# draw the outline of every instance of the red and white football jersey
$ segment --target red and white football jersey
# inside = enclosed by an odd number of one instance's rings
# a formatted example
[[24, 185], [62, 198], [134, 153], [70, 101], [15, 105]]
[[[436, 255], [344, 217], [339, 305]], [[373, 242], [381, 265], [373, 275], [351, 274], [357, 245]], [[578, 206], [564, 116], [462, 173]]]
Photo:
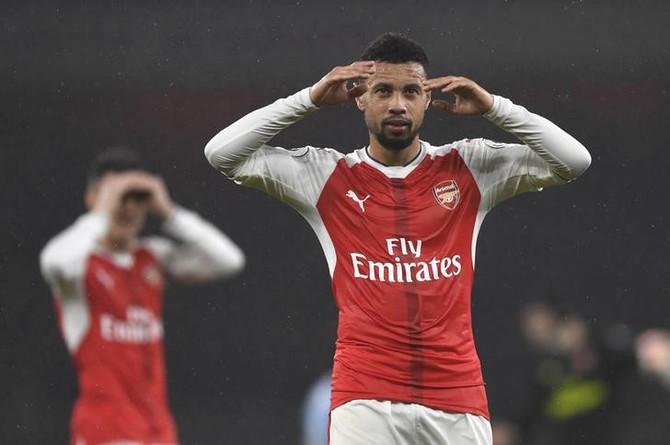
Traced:
[[473, 339], [470, 308], [477, 235], [484, 218], [494, 205], [516, 194], [566, 182], [582, 172], [590, 161], [589, 154], [579, 142], [546, 120], [496, 95], [493, 109], [485, 116], [503, 127], [512, 128], [529, 145], [497, 143], [481, 139], [465, 140], [437, 147], [423, 141], [416, 159], [402, 167], [388, 167], [373, 160], [364, 147], [345, 155], [335, 150], [307, 147], [291, 150], [265, 145], [274, 135], [315, 108], [309, 98], [308, 89], [251, 113], [222, 131], [210, 141], [205, 150], [209, 163], [239, 183], [262, 190], [287, 203], [303, 215], [317, 234], [329, 265], [334, 297], [340, 315], [334, 363], [331, 409], [353, 399], [372, 399], [421, 404], [444, 411], [470, 413], [489, 417], [480, 364]]
[[97, 242], [107, 229], [107, 217], [94, 213], [83, 215], [74, 224], [50, 241], [42, 252], [42, 271], [54, 294], [58, 318], [65, 342], [72, 356], [77, 373], [79, 392], [71, 418], [71, 445], [129, 444], [138, 445], [159, 445], [176, 444], [178, 440], [174, 421], [170, 413], [166, 387], [162, 315], [164, 272], [178, 279], [211, 279], [233, 274], [241, 269], [244, 259], [242, 253], [226, 236], [194, 214], [178, 208], [174, 217], [165, 227], [169, 233], [182, 240], [181, 245], [159, 237], [142, 240], [129, 252], [113, 253], [99, 247]]
[[[169, 409], [166, 391], [162, 322], [163, 276], [156, 258], [146, 247], [140, 247], [132, 253], [132, 259], [127, 266], [118, 264], [113, 258], [99, 251], [89, 256], [83, 284], [89, 323], [88, 331], [72, 354], [79, 381], [79, 395], [74, 408], [71, 423], [73, 437], [86, 444], [103, 443], [121, 438], [150, 443], [177, 443], [176, 429]], [[63, 323], [62, 299], [57, 296], [56, 301], [62, 331], [69, 328]]]

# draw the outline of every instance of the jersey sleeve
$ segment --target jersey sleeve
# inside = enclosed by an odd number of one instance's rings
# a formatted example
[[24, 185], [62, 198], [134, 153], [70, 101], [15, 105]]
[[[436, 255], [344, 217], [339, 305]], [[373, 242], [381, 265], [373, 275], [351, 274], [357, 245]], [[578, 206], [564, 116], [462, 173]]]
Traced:
[[306, 88], [288, 97], [280, 99], [269, 105], [251, 113], [224, 129], [211, 139], [205, 149], [205, 155], [212, 166], [239, 184], [262, 190], [283, 202], [287, 203], [300, 210], [316, 204], [322, 188], [337, 162], [344, 155], [332, 149], [322, 149], [309, 146], [295, 149], [287, 149], [266, 144], [281, 131], [300, 120], [316, 108], [309, 96], [309, 89]]
[[484, 116], [502, 129], [519, 138], [522, 143], [516, 144], [499, 143], [484, 139], [466, 140], [455, 143], [457, 149], [474, 175], [482, 195], [482, 206], [489, 209], [508, 198], [524, 192], [541, 190], [546, 187], [563, 184], [574, 180], [587, 169], [591, 161], [591, 156], [585, 147], [572, 136], [548, 120], [500, 96], [494, 96], [494, 106]]
[[109, 216], [100, 213], [90, 212], [79, 218], [69, 227], [49, 241], [40, 254], [40, 267], [43, 276], [51, 288], [55, 296], [63, 300], [83, 299], [83, 279], [88, 258], [91, 253], [95, 248], [96, 244], [106, 231], [109, 223]]
[[103, 213], [89, 212], [79, 218], [69, 227], [48, 242], [40, 254], [40, 266], [42, 274], [49, 286], [54, 297], [58, 300], [61, 317], [63, 338], [69, 351], [76, 351], [90, 325], [90, 318], [87, 306], [84, 284], [88, 258], [95, 248], [98, 241], [108, 229], [109, 217]]
[[178, 240], [178, 243], [163, 237], [153, 237], [145, 239], [145, 244], [157, 258], [161, 265], [168, 274], [179, 281], [205, 281], [231, 277], [237, 274], [243, 269], [245, 262], [245, 257], [243, 252], [227, 235], [192, 211], [177, 207], [173, 216], [163, 226], [164, 231]]

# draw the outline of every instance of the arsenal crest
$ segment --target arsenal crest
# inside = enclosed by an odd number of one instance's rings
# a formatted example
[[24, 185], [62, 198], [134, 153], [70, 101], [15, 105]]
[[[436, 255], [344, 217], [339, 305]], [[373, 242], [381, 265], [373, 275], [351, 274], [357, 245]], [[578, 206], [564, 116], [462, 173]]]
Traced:
[[447, 180], [439, 183], [432, 188], [433, 194], [438, 203], [443, 207], [449, 210], [454, 210], [460, 200], [460, 191], [455, 180]]
[[163, 285], [163, 281], [162, 274], [156, 266], [152, 265], [148, 265], [143, 269], [142, 273], [144, 278], [147, 283], [154, 287], [159, 287]]

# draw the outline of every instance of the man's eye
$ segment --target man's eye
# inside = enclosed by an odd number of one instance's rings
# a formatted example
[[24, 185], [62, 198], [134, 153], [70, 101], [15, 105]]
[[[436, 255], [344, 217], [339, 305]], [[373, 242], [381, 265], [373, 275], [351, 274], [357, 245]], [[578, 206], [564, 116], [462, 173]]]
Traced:
[[410, 88], [406, 90], [407, 95], [408, 94], [413, 95], [419, 94], [419, 90], [416, 88]]
[[376, 92], [381, 94], [385, 94], [389, 93], [389, 89], [384, 87], [379, 87], [381, 88], [377, 88]]

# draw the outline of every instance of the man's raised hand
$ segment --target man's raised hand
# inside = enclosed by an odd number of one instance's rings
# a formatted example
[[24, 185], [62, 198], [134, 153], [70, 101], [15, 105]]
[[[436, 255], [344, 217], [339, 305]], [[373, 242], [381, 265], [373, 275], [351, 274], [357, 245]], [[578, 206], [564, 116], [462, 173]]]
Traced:
[[424, 91], [439, 90], [444, 93], [450, 93], [454, 95], [454, 100], [450, 101], [439, 99], [434, 99], [431, 104], [434, 107], [456, 115], [472, 116], [481, 115], [490, 110], [493, 105], [493, 96], [475, 82], [465, 77], [449, 76], [427, 79], [423, 83]]
[[112, 214], [118, 210], [123, 204], [124, 198], [128, 192], [137, 191], [146, 193], [150, 211], [162, 219], [167, 219], [172, 215], [174, 207], [162, 178], [150, 174], [143, 171], [129, 171], [118, 173], [109, 173], [102, 177], [98, 186], [98, 196], [94, 209], [103, 213]]
[[169, 193], [162, 178], [154, 175], [147, 175], [146, 181], [150, 195], [150, 211], [155, 215], [165, 220], [169, 219], [173, 215], [174, 209], [174, 205], [170, 198]]
[[[347, 102], [363, 94], [367, 91], [367, 85], [366, 80], [375, 73], [375, 65], [373, 61], [359, 61], [346, 66], [339, 66], [334, 68], [310, 88], [309, 94], [312, 101], [316, 106], [320, 107], [326, 105], [334, 105]], [[348, 82], [354, 82], [351, 88]]]
[[123, 197], [127, 192], [133, 189], [142, 190], [147, 188], [146, 183], [145, 174], [140, 171], [129, 171], [120, 173], [107, 173], [100, 179], [97, 188], [97, 197], [94, 209], [102, 213], [112, 214], [118, 210], [122, 205]]

